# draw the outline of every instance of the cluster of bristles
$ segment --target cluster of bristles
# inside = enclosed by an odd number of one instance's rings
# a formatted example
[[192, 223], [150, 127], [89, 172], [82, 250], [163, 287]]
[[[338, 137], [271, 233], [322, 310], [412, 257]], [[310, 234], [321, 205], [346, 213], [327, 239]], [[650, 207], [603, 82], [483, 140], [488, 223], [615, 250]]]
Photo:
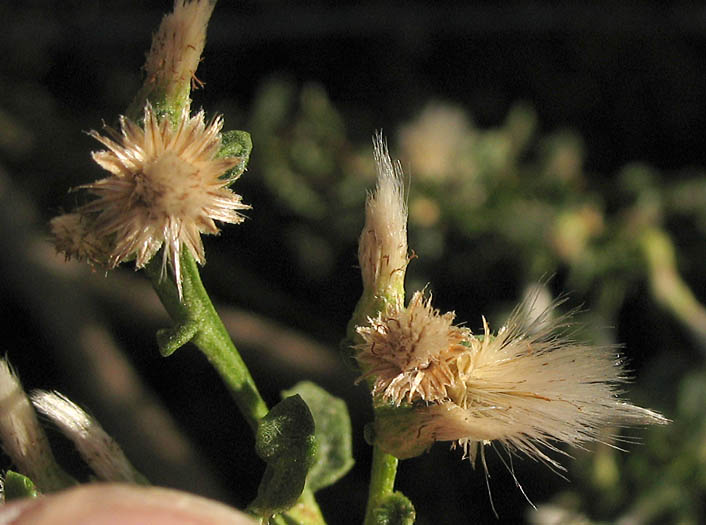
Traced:
[[417, 400], [437, 402], [447, 399], [450, 394], [449, 389], [457, 383], [459, 358], [466, 353], [472, 337], [470, 330], [452, 325], [454, 314], [450, 312], [442, 315], [431, 306], [431, 297], [425, 299], [422, 292], [416, 292], [406, 308], [400, 303], [392, 304], [375, 318], [371, 318], [368, 325], [358, 327], [357, 332], [365, 342], [356, 346], [358, 360], [364, 372], [362, 378], [373, 378], [372, 393], [399, 405], [403, 402], [412, 403]]

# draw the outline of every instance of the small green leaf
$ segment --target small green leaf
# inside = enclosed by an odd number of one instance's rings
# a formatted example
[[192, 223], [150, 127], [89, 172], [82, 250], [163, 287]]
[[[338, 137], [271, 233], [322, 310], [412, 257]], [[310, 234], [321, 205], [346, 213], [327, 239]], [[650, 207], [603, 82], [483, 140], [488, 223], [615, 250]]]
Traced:
[[413, 525], [416, 518], [416, 512], [412, 503], [409, 499], [400, 492], [394, 492], [383, 499], [373, 511], [373, 523], [376, 525]]
[[221, 148], [216, 157], [218, 158], [229, 157], [237, 157], [241, 159], [239, 163], [225, 174], [225, 178], [236, 180], [242, 174], [247, 166], [252, 149], [252, 139], [248, 132], [237, 130], [233, 130], [222, 133]]
[[157, 332], [157, 341], [160, 353], [164, 357], [171, 355], [179, 348], [186, 344], [194, 338], [198, 330], [198, 323], [194, 321], [188, 321], [168, 329], [162, 329]]
[[256, 437], [256, 454], [268, 464], [258, 489], [258, 495], [248, 508], [266, 519], [291, 507], [302, 493], [308, 472], [316, 456], [316, 444], [314, 420], [306, 404], [298, 394], [285, 399], [278, 404], [264, 417], [259, 421]]
[[30, 478], [8, 469], [4, 481], [4, 489], [5, 501], [9, 501], [24, 498], [36, 498], [40, 493]]
[[283, 397], [299, 394], [305, 401], [314, 418], [318, 448], [316, 459], [309, 472], [307, 480], [308, 487], [314, 492], [334, 483], [348, 472], [354, 463], [352, 455], [352, 435], [351, 424], [345, 401], [331, 395], [314, 383], [304, 381], [299, 383], [289, 390], [282, 392]]

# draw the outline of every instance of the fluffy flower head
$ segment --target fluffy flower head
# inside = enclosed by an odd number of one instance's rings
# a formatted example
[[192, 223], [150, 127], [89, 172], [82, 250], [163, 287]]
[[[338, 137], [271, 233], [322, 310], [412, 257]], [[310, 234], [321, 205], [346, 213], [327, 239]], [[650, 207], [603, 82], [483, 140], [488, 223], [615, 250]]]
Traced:
[[[164, 17], [157, 32], [153, 37], [152, 45], [145, 64], [146, 80], [149, 85], [169, 91], [185, 90], [188, 97], [188, 86], [195, 77], [195, 73], [206, 41], [206, 26], [216, 3], [208, 0], [175, 0], [173, 12]], [[167, 93], [169, 97], [178, 93]]]
[[430, 413], [436, 422], [438, 440], [456, 440], [473, 460], [479, 443], [497, 442], [510, 452], [521, 452], [556, 467], [561, 466], [544, 451], [557, 450], [555, 443], [562, 442], [575, 446], [592, 441], [601, 441], [605, 428], [668, 422], [663, 416], [620, 399], [621, 385], [630, 380], [623, 370], [623, 364], [614, 347], [583, 344], [572, 340], [567, 332], [569, 317], [550, 318], [555, 304], [535, 317], [530, 316], [531, 303], [523, 303], [514, 311], [506, 325], [494, 337], [484, 319], [484, 337], [471, 339], [471, 350], [457, 362], [459, 380], [447, 406], [440, 406]]
[[[478, 337], [451, 324], [452, 318], [446, 317], [447, 323], [442, 325], [440, 316], [432, 324], [420, 322], [420, 326], [435, 326], [434, 346], [429, 339], [424, 360], [392, 358], [399, 367], [398, 375], [390, 380], [390, 370], [379, 365], [369, 371], [378, 374], [374, 384], [384, 398], [399, 404], [400, 399], [393, 385], [402, 383], [402, 378], [417, 377], [421, 363], [444, 363], [444, 382], [439, 389], [433, 381], [427, 382], [427, 391], [407, 389], [407, 401], [417, 401], [405, 415], [395, 414], [394, 429], [379, 420], [376, 424], [377, 441], [385, 450], [386, 442], [393, 444], [387, 451], [399, 457], [415, 456], [435, 441], [450, 441], [461, 446], [467, 456], [474, 460], [481, 444], [498, 443], [510, 453], [522, 453], [558, 468], [562, 466], [546, 452], [559, 451], [557, 444], [563, 442], [577, 447], [592, 441], [611, 440], [603, 432], [610, 427], [669, 422], [663, 416], [620, 399], [620, 386], [628, 380], [614, 347], [586, 345], [573, 341], [567, 333], [570, 317], [552, 317], [556, 302], [537, 315], [531, 313], [534, 299], [530, 299], [515, 309], [508, 322], [494, 336], [484, 318], [484, 334]], [[378, 349], [370, 354], [378, 360], [383, 352], [396, 356], [407, 339], [395, 333], [403, 329], [406, 317], [395, 313], [395, 321], [372, 320], [370, 328], [360, 328], [358, 332]], [[428, 317], [434, 313], [427, 301], [422, 309]], [[406, 438], [399, 437], [400, 428], [406, 428]], [[443, 329], [448, 333], [444, 345]], [[416, 440], [418, 445], [407, 443]]]
[[241, 197], [227, 187], [235, 180], [223, 175], [242, 160], [236, 157], [217, 158], [221, 143], [222, 120], [218, 117], [206, 125], [203, 110], [192, 117], [185, 108], [174, 126], [167, 117], [159, 118], [148, 103], [144, 109], [144, 128], [123, 116], [120, 120], [120, 133], [109, 128], [107, 136], [91, 130], [90, 134], [108, 149], [92, 153], [94, 160], [112, 175], [84, 187], [97, 198], [78, 209], [79, 213], [92, 218], [92, 231], [98, 238], [110, 238], [111, 248], [107, 258], [111, 268], [134, 256], [138, 268], [144, 267], [163, 245], [163, 272], [170, 265], [181, 295], [180, 252], [185, 246], [200, 264], [206, 262], [200, 233], [214, 234], [219, 232], [215, 221], [237, 224], [244, 219], [239, 211], [250, 207], [241, 202]]
[[407, 307], [398, 302], [369, 320], [368, 325], [357, 328], [357, 332], [365, 342], [355, 346], [357, 360], [364, 371], [363, 377], [374, 377], [373, 394], [379, 394], [398, 405], [404, 401], [410, 402], [419, 398], [428, 402], [442, 400], [448, 396], [447, 388], [455, 383], [453, 362], [467, 349], [462, 343], [471, 335], [467, 330], [453, 325], [454, 314], [450, 311], [442, 315], [431, 306], [431, 298], [425, 299], [423, 292], [415, 292]]
[[92, 219], [79, 213], [68, 213], [53, 218], [50, 222], [50, 228], [57, 251], [64, 254], [67, 261], [72, 258], [81, 261], [86, 261], [92, 266], [105, 267], [109, 265], [107, 258], [111, 248], [108, 239], [96, 236], [92, 228]]
[[136, 484], [147, 484], [145, 479], [131, 464], [118, 444], [101, 426], [96, 420], [68, 398], [58, 392], [34, 391], [31, 396], [32, 403], [39, 412], [54, 423], [63, 434], [74, 443], [79, 453], [101, 480], [131, 483]]
[[408, 260], [407, 231], [407, 219], [408, 213], [404, 197], [403, 174], [400, 165], [391, 161], [385, 141], [380, 133], [373, 138], [374, 150], [374, 157], [377, 173], [377, 183], [374, 192], [369, 194], [366, 203], [366, 215], [365, 224], [359, 240], [358, 258], [360, 263], [364, 289], [370, 290], [377, 295], [395, 295], [397, 289], [401, 289]]

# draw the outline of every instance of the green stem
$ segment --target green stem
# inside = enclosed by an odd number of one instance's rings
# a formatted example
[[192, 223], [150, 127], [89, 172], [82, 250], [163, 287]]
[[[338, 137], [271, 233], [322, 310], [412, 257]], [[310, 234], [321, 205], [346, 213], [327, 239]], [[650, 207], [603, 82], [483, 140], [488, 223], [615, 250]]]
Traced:
[[[397, 468], [399, 460], [395, 457], [382, 451], [378, 446], [374, 444], [369, 490], [364, 525], [377, 525], [374, 511], [385, 497], [393, 494]], [[386, 308], [388, 304], [394, 304], [397, 300], [404, 302], [404, 273], [395, 281], [395, 285], [384, 289], [378, 295], [371, 290], [364, 290], [363, 294], [356, 307], [347, 327], [347, 344], [351, 346], [362, 341], [360, 337], [356, 332], [356, 326], [366, 325], [368, 317], [373, 317]], [[373, 399], [373, 407], [377, 417], [377, 405]], [[368, 378], [368, 386], [372, 387], [373, 378]]]
[[[155, 256], [145, 269], [161, 301], [176, 324], [174, 328], [161, 331], [158, 335], [158, 341], [162, 355], [169, 355], [179, 347], [191, 341], [201, 350], [219, 374], [228, 387], [239, 409], [254, 432], [257, 431], [258, 421], [268, 413], [268, 408], [261, 396], [251, 375], [214, 307], [202, 283], [197, 263], [186, 248], [181, 255], [183, 296], [180, 302], [176, 287], [172, 279], [161, 274], [161, 259]], [[305, 488], [298, 502], [287, 514], [291, 513], [308, 519], [299, 523], [325, 524], [316, 500], [309, 489]]]
[[162, 350], [166, 355], [190, 340], [202, 351], [227, 385], [238, 407], [253, 431], [257, 428], [258, 420], [267, 414], [268, 409], [257, 388], [254, 381], [214, 307], [202, 283], [196, 261], [185, 248], [181, 257], [183, 298], [180, 302], [173, 280], [165, 276], [161, 277], [161, 260], [157, 256], [146, 266], [146, 271], [163, 304], [177, 325], [174, 329], [162, 332], [157, 336]]
[[376, 525], [374, 511], [381, 501], [387, 496], [393, 493], [398, 461], [398, 459], [382, 451], [378, 446], [374, 446], [368, 499], [365, 518], [364, 525]]
[[679, 321], [683, 323], [702, 341], [706, 341], [706, 308], [698, 300], [688, 285], [679, 274], [675, 247], [673, 242], [666, 232], [657, 228], [650, 228], [643, 233], [640, 239], [640, 246], [648, 268], [647, 275], [652, 292], [658, 302], [670, 311]]

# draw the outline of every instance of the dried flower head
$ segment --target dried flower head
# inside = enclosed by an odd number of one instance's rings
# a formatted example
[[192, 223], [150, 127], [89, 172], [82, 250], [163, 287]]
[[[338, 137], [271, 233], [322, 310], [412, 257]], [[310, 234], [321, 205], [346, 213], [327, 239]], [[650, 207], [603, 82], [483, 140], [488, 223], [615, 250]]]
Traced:
[[206, 125], [203, 110], [192, 117], [185, 108], [174, 127], [167, 117], [159, 119], [148, 103], [144, 109], [144, 128], [123, 116], [120, 120], [120, 133], [108, 128], [108, 137], [91, 130], [90, 135], [107, 147], [104, 151], [92, 152], [93, 159], [112, 175], [83, 187], [97, 198], [77, 210], [82, 215], [92, 217], [92, 233], [99, 238], [109, 238], [111, 246], [107, 259], [111, 268], [134, 256], [138, 268], [144, 267], [160, 248], [164, 245], [162, 273], [170, 265], [181, 296], [180, 252], [185, 246], [200, 264], [206, 262], [200, 233], [215, 234], [219, 231], [214, 221], [237, 224], [245, 218], [238, 211], [250, 208], [241, 202], [241, 196], [227, 188], [235, 179], [223, 176], [226, 172], [240, 163], [241, 159], [233, 157], [217, 158], [221, 143], [222, 119], [216, 118]]
[[[439, 344], [432, 360], [451, 355], [444, 361], [451, 376], [442, 389], [432, 391], [419, 398], [433, 403], [417, 404], [405, 418], [408, 437], [427, 445], [435, 441], [451, 441], [461, 446], [468, 457], [474, 462], [480, 444], [498, 443], [510, 453], [523, 453], [557, 468], [563, 467], [546, 452], [560, 452], [558, 442], [581, 447], [585, 442], [611, 440], [603, 434], [609, 427], [648, 424], [663, 424], [669, 421], [656, 412], [635, 406], [619, 398], [620, 388], [628, 379], [614, 347], [582, 344], [573, 341], [568, 333], [570, 316], [552, 317], [557, 301], [538, 315], [531, 313], [535, 295], [517, 307], [506, 324], [494, 336], [484, 318], [484, 333], [481, 337], [473, 336], [467, 329], [457, 333], [449, 322], [445, 326], [455, 337], [447, 337], [453, 351]], [[397, 325], [388, 321], [383, 325], [376, 321], [377, 329], [360, 329], [372, 340], [373, 331], [378, 339], [375, 346], [395, 355], [401, 338], [392, 330], [379, 328]], [[391, 430], [376, 422], [377, 440], [384, 449], [386, 440], [399, 446], [400, 436], [389, 436]], [[405, 444], [401, 454], [407, 457], [421, 452], [421, 448]], [[399, 377], [414, 374], [415, 368], [403, 369]], [[435, 321], [437, 331], [443, 331], [440, 321]], [[435, 340], [441, 343], [445, 338], [438, 333]], [[434, 354], [431, 345], [425, 354]], [[424, 307], [428, 313], [431, 308], [428, 304]]]
[[404, 196], [403, 175], [400, 164], [391, 162], [385, 140], [380, 133], [373, 138], [374, 150], [374, 157], [377, 173], [377, 182], [375, 191], [369, 194], [366, 203], [366, 215], [365, 224], [359, 240], [358, 258], [360, 263], [364, 289], [372, 291], [376, 295], [386, 295], [398, 288], [402, 289], [405, 270], [408, 262], [407, 229], [407, 209]]
[[145, 62], [146, 82], [148, 86], [168, 91], [164, 94], [169, 98], [179, 95], [178, 90], [184, 90], [187, 97], [189, 85], [194, 81], [199, 83], [195, 75], [206, 40], [206, 27], [215, 5], [212, 0], [175, 0], [173, 12], [164, 16], [158, 30], [153, 36], [152, 45]]
[[521, 452], [556, 467], [561, 466], [538, 446], [557, 451], [555, 443], [562, 442], [577, 446], [589, 441], [601, 441], [604, 430], [609, 427], [668, 422], [665, 418], [656, 412], [638, 407], [620, 399], [621, 385], [630, 380], [623, 370], [623, 363], [613, 346], [594, 346], [573, 341], [567, 332], [570, 326], [570, 316], [551, 317], [557, 302], [536, 316], [529, 315], [534, 299], [530, 298], [515, 309], [508, 322], [493, 337], [485, 318], [483, 339], [472, 337], [470, 351], [457, 361], [458, 380], [449, 400], [462, 410], [462, 414], [453, 410], [445, 414], [445, 419], [455, 421], [447, 428], [442, 424], [438, 429], [438, 440], [456, 440], [472, 459], [479, 443], [497, 441], [510, 452]]
[[56, 462], [45, 433], [39, 424], [36, 414], [17, 376], [5, 359], [0, 358], [0, 439], [4, 451], [12, 460], [18, 470], [32, 480], [40, 490], [48, 492], [59, 490], [72, 484], [72, 480], [64, 473]]
[[93, 218], [77, 213], [70, 213], [54, 217], [50, 222], [50, 228], [57, 251], [65, 255], [66, 260], [73, 259], [88, 262], [91, 266], [108, 267], [109, 263], [108, 258], [111, 248], [109, 241], [104, 237], [97, 237], [92, 227]]
[[110, 436], [105, 431], [95, 419], [66, 397], [57, 392], [38, 391], [32, 392], [31, 399], [32, 403], [39, 412], [53, 421], [64, 435], [74, 443], [80, 454], [97, 475], [100, 480], [141, 484], [147, 484], [145, 478], [133, 467], [116, 441]]
[[409, 402], [419, 399], [429, 402], [443, 400], [448, 397], [447, 388], [455, 384], [455, 361], [467, 348], [463, 343], [471, 336], [469, 330], [453, 325], [454, 312], [442, 314], [431, 306], [431, 297], [425, 299], [423, 292], [416, 292], [406, 308], [399, 302], [388, 307], [375, 318], [370, 318], [367, 325], [356, 328], [364, 342], [355, 346], [357, 360], [364, 371], [362, 378], [374, 377], [372, 394], [381, 394], [384, 399], [399, 405], [404, 401]]
[[[466, 113], [461, 107], [436, 101], [429, 102], [414, 121], [402, 127], [399, 136], [400, 147], [415, 169], [415, 176], [434, 184], [438, 184], [458, 175], [463, 166], [463, 172], [474, 174], [475, 166], [469, 165], [475, 157], [464, 153], [464, 149], [468, 149], [475, 139], [473, 128]], [[464, 186], [472, 184], [472, 180], [464, 180]]]

